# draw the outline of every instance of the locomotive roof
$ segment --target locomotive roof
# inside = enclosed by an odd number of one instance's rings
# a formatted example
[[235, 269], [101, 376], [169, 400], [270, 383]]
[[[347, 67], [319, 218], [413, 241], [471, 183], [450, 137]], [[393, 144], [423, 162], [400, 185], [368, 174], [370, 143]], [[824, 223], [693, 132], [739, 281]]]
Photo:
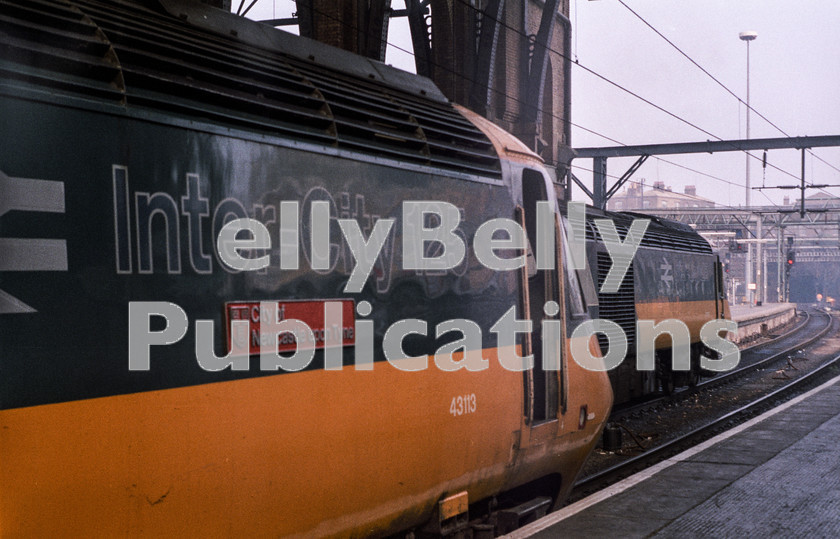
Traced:
[[455, 105], [456, 109], [483, 131], [492, 142], [498, 154], [507, 160], [516, 162], [525, 165], [540, 167], [546, 162], [543, 159], [519, 139], [489, 120], [459, 105]]
[[298, 142], [331, 147], [350, 154], [368, 155], [475, 176], [499, 178], [501, 167], [491, 141], [451, 105], [430, 80], [330, 46], [284, 32], [205, 5], [177, 0], [74, 0], [71, 4], [54, 0], [10, 0], [3, 5], [7, 17], [0, 21], [0, 33], [4, 33], [4, 70], [7, 79], [29, 91], [33, 86], [48, 93], [81, 97], [90, 105], [103, 107], [113, 112], [143, 108], [245, 129]]
[[620, 236], [624, 238], [634, 219], [648, 219], [650, 223], [641, 242], [642, 247], [701, 253], [713, 253], [712, 249], [708, 242], [692, 228], [685, 224], [655, 216], [632, 212], [617, 212], [602, 210], [587, 205], [587, 218], [586, 237], [590, 240], [602, 240], [594, 224], [594, 219], [611, 219], [615, 224]]

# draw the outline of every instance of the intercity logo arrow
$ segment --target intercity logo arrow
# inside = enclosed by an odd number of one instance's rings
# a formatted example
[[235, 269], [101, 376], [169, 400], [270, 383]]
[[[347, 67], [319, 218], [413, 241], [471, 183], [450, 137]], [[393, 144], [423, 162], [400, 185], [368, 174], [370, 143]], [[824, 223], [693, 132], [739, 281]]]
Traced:
[[666, 257], [662, 257], [663, 263], [659, 266], [662, 271], [660, 278], [667, 286], [673, 286], [674, 277], [672, 273], [673, 266], [668, 261]]
[[[0, 272], [21, 271], [68, 271], [66, 240], [31, 238], [10, 238], [0, 237]], [[0, 217], [11, 211], [44, 212], [65, 213], [64, 182], [10, 177], [0, 171]], [[0, 288], [0, 314], [16, 314], [37, 312], [36, 310]]]

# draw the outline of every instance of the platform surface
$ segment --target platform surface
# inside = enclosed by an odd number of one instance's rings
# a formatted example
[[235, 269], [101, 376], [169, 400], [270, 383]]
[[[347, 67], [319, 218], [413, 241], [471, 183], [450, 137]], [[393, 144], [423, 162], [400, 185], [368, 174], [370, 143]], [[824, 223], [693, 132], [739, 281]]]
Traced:
[[730, 312], [733, 320], [740, 322], [769, 316], [783, 313], [795, 309], [796, 304], [792, 303], [773, 303], [759, 306], [739, 305], [730, 305]]
[[711, 440], [572, 505], [516, 532], [514, 537], [840, 537], [840, 381], [839, 377], [832, 381]]

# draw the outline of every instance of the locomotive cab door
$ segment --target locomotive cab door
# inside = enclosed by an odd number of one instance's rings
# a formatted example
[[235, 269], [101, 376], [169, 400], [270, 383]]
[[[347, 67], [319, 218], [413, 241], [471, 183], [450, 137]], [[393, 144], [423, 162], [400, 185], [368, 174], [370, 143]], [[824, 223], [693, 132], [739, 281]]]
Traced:
[[726, 310], [725, 309], [725, 303], [727, 300], [725, 285], [723, 275], [723, 268], [719, 256], [715, 256], [715, 289], [716, 318], [724, 318]]
[[[523, 355], [534, 355], [534, 367], [524, 372], [525, 404], [526, 418], [532, 427], [554, 421], [552, 433], [556, 433], [556, 423], [562, 400], [561, 393], [562, 361], [557, 365], [548, 365], [543, 354], [543, 338], [558, 339], [557, 335], [547, 336], [543, 334], [543, 319], [565, 319], [561, 295], [558, 263], [555, 256], [554, 269], [537, 269], [533, 248], [545, 249], [538, 236], [537, 202], [548, 201], [546, 180], [540, 172], [525, 168], [522, 177], [522, 206], [517, 208], [517, 219], [526, 232], [529, 248], [527, 265], [520, 271], [521, 278], [520, 315], [532, 322], [531, 334], [525, 334], [523, 345]], [[560, 239], [556, 227], [554, 231], [555, 240], [550, 249], [557, 250]], [[558, 345], [562, 357], [562, 338]], [[551, 215], [552, 221], [557, 217]]]

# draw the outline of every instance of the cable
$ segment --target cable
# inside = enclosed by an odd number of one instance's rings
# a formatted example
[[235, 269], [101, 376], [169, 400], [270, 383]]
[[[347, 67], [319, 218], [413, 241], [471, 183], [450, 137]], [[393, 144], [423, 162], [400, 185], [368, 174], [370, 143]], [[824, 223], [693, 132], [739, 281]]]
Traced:
[[[433, 62], [432, 61], [431, 65], [447, 72], [482, 88], [487, 89], [505, 98], [522, 105], [529, 105], [525, 101], [519, 98], [515, 97], [489, 85], [478, 82], [450, 67]], [[553, 118], [587, 132], [619, 145], [625, 146], [627, 145], [610, 137], [571, 121], [557, 114], [549, 113], [538, 107], [537, 111], [544, 115], [548, 115]], [[359, 30], [356, 26], [344, 20], [324, 12], [313, 7], [313, 12], [339, 23], [354, 31]], [[386, 44], [412, 57], [417, 56], [414, 52], [386, 40]], [[296, 0], [287, 0], [294, 3]]]
[[[658, 105], [588, 67], [577, 62], [572, 63], [587, 72], [608, 83], [649, 105], [719, 141], [724, 141], [722, 138], [700, 127], [688, 120]], [[488, 18], [505, 28], [529, 40], [530, 36], [519, 30], [489, 15], [483, 13], [476, 7], [464, 0], [456, 0], [461, 4], [470, 9]], [[571, 61], [568, 55], [548, 46], [546, 50], [555, 54], [564, 59]], [[795, 179], [799, 179], [796, 175], [786, 171], [776, 166], [771, 164], [770, 167]], [[751, 154], [745, 150], [738, 150], [743, 152], [753, 159], [759, 159]]]
[[[721, 141], [721, 138], [697, 126], [673, 113], [626, 89], [587, 67], [577, 64], [580, 67], [658, 109]], [[477, 82], [447, 66], [433, 63], [434, 67], [442, 69], [469, 82], [490, 90], [506, 98], [524, 105], [524, 101], [499, 90]], [[600, 137], [626, 147], [624, 143], [573, 122], [556, 114], [548, 114], [552, 117]], [[315, 13], [337, 22], [352, 30], [357, 30], [356, 26], [342, 19], [313, 7]], [[744, 186], [703, 173], [658, 157], [658, 160], [707, 176], [731, 185]], [[489, 17], [502, 26], [527, 39], [527, 35], [523, 32], [497, 19]], [[387, 41], [388, 45], [411, 56], [415, 56], [414, 52]], [[462, 0], [457, 0], [473, 11], [481, 13], [478, 9]], [[566, 55], [550, 47], [546, 49], [568, 60]], [[796, 179], [794, 175], [775, 166], [770, 166]], [[543, 110], [538, 109], [541, 113], [546, 114]], [[748, 155], [757, 159], [757, 156]], [[288, 0], [294, 3], [296, 0]]]
[[[658, 109], [690, 125], [719, 140], [723, 140], [712, 133], [706, 131], [690, 122], [636, 94], [585, 66], [575, 63], [580, 67]], [[739, 187], [745, 187], [744, 185], [729, 181], [659, 157], [654, 156], [657, 160], [710, 178], [727, 184]], [[625, 147], [626, 144], [588, 128], [584, 127], [556, 114], [548, 114], [552, 117], [580, 129]], [[322, 11], [314, 9], [314, 12], [333, 20], [353, 30], [357, 30], [356, 26]], [[433, 65], [474, 84], [480, 83], [446, 66], [434, 63]], [[524, 101], [484, 84], [480, 85], [504, 97], [524, 105]], [[385, 41], [388, 45], [411, 56], [415, 56], [415, 53], [390, 42]], [[522, 36], [528, 38], [524, 33], [491, 17], [492, 20]], [[553, 52], [563, 58], [568, 59], [566, 55], [548, 46], [547, 51]], [[477, 8], [464, 2], [464, 0], [457, 0], [464, 5], [477, 12]], [[796, 179], [794, 175], [775, 166], [770, 166]], [[779, 206], [762, 192], [763, 196], [774, 205]], [[757, 159], [759, 158], [741, 149], [750, 157]], [[252, 8], [257, 0], [253, 0], [248, 9]], [[718, 206], [724, 208], [737, 209], [731, 206]], [[542, 114], [546, 114], [544, 110], [538, 109]], [[583, 170], [589, 170], [582, 167], [574, 166]], [[610, 177], [619, 178], [613, 175], [606, 175]], [[634, 180], [628, 180], [634, 183], [639, 183]], [[700, 197], [695, 197], [702, 200], [707, 200]]]
[[[499, 95], [518, 103], [525, 105], [524, 101], [495, 88], [490, 87], [485, 84], [481, 84], [447, 66], [444, 66], [436, 63], [432, 63], [433, 67], [440, 68], [469, 82], [491, 90]], [[657, 156], [653, 156], [659, 161], [702, 175], [729, 185], [744, 188], [745, 185], [726, 180], [668, 160]], [[556, 114], [548, 114], [552, 117], [564, 122], [568, 122], [571, 125], [622, 146], [626, 146], [627, 144], [573, 122]], [[344, 20], [317, 9], [313, 10], [320, 15], [337, 22], [352, 30], [357, 30], [356, 26]], [[411, 56], [415, 56], [415, 53], [397, 45], [386, 41], [387, 44]], [[507, 24], [499, 23], [508, 28], [513, 29]], [[468, 4], [464, 4], [474, 10], [477, 9]], [[544, 110], [538, 109], [540, 113], [547, 114]], [[520, 31], [512, 29], [525, 37]], [[609, 177], [618, 178], [617, 176], [607, 175]], [[553, 51], [562, 56], [561, 52]], [[588, 170], [582, 167], [577, 167], [583, 170]], [[780, 169], [781, 172], [787, 172]], [[462, 4], [463, 0], [459, 0]], [[554, 51], [550, 47], [549, 50]]]
[[[622, 0], [617, 1], [655, 33], [659, 36], [704, 73], [727, 92], [738, 100], [742, 104], [750, 111], [754, 113], [784, 135], [785, 137], [792, 138], [789, 134], [780, 127], [743, 100], [734, 92], [704, 68], [690, 56], [658, 30], [643, 17], [631, 8]], [[816, 155], [812, 150], [808, 149], [808, 152], [815, 158], [836, 171], [840, 172], [838, 168]]]

